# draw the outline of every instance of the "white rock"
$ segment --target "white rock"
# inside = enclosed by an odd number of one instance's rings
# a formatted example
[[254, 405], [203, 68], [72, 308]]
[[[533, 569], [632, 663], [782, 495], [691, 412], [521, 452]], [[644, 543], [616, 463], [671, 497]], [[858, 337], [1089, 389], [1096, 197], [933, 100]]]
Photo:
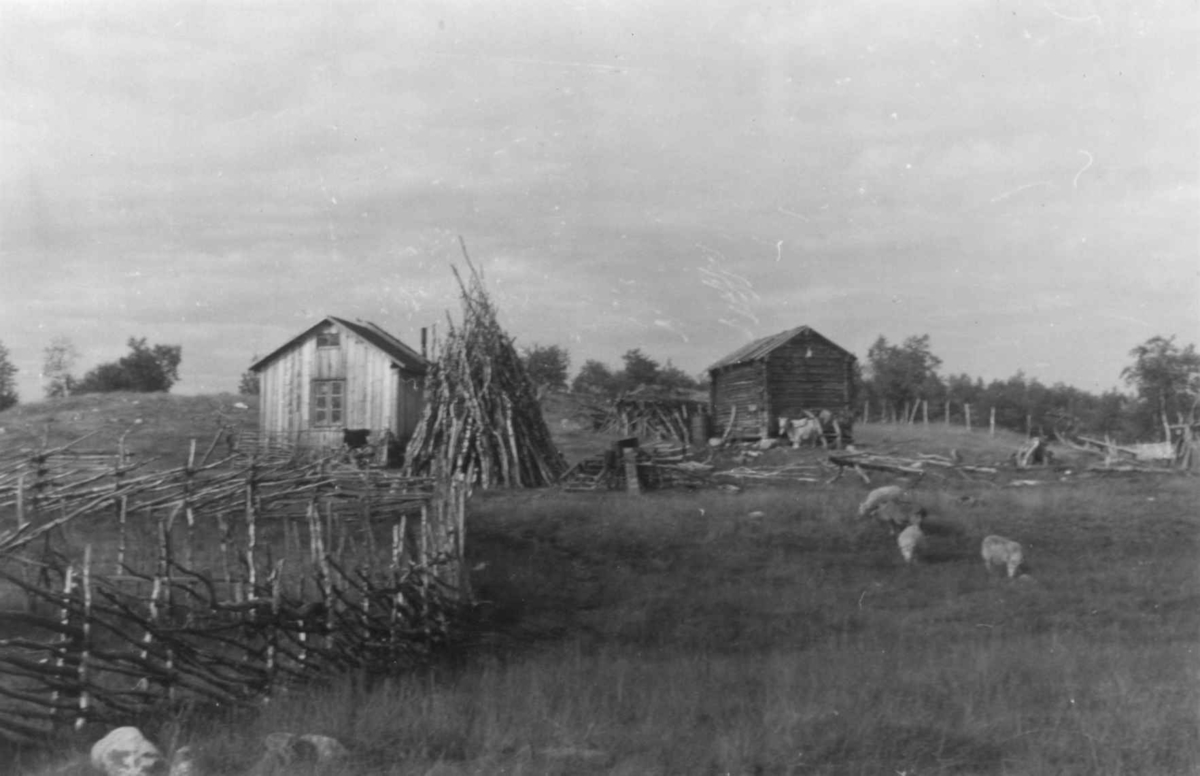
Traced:
[[91, 750], [91, 764], [107, 776], [160, 776], [168, 771], [166, 761], [156, 746], [145, 738], [137, 727], [122, 727], [113, 730], [94, 744]]
[[234, 403], [233, 407], [240, 410], [249, 409], [248, 405], [244, 403], [239, 401]]

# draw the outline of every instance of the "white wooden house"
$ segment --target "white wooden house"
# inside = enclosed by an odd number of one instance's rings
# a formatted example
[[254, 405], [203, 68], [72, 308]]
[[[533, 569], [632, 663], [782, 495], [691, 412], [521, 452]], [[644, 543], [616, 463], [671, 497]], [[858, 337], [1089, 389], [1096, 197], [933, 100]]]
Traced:
[[422, 409], [423, 382], [429, 364], [422, 355], [373, 323], [327, 316], [250, 366], [260, 379], [260, 442], [264, 444], [285, 444], [303, 448], [337, 448], [353, 437], [361, 439], [365, 430], [371, 445], [401, 449], [416, 428]]

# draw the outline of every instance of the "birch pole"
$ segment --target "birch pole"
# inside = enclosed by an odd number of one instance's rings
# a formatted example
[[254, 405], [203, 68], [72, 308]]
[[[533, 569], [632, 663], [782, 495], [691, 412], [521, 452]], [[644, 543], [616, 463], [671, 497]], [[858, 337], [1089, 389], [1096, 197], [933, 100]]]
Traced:
[[77, 672], [79, 689], [78, 710], [75, 722], [75, 730], [81, 730], [85, 723], [89, 712], [89, 663], [91, 647], [92, 589], [91, 581], [92, 546], [90, 543], [85, 546], [81, 582], [83, 598], [83, 608], [81, 628], [81, 640], [79, 652]]

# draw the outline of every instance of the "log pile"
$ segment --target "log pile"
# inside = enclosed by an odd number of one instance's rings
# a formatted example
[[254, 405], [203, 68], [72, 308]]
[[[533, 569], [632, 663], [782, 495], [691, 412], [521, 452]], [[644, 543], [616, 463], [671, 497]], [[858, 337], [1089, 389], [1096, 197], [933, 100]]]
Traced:
[[[1107, 438], [1103, 440], [1082, 436], [1072, 438], [1060, 432], [1055, 432], [1060, 443], [1076, 451], [1100, 457], [1103, 461], [1085, 467], [1087, 471], [1102, 473], [1138, 473], [1159, 474], [1174, 471], [1186, 471], [1190, 465], [1191, 444], [1188, 435], [1180, 435], [1175, 442], [1131, 447], [1119, 445]], [[1160, 449], [1167, 448], [1165, 452]]]
[[854, 472], [866, 483], [871, 483], [866, 470], [887, 472], [919, 478], [931, 473], [935, 468], [952, 471], [967, 479], [969, 473], [993, 475], [1000, 471], [995, 467], [968, 465], [947, 457], [930, 454], [919, 454], [914, 457], [908, 457], [860, 452], [845, 452], [829, 456], [829, 461], [839, 468], [837, 474], [833, 479], [837, 480], [848, 470]]
[[627, 394], [605, 403], [592, 404], [585, 409], [593, 430], [610, 435], [625, 437], [636, 436], [640, 438], [662, 441], [676, 441], [688, 445], [705, 443], [706, 439], [694, 439], [693, 426], [698, 417], [709, 415], [708, 402], [678, 397], [650, 397]]
[[644, 448], [637, 447], [628, 454], [619, 446], [615, 445], [604, 453], [582, 460], [570, 468], [559, 481], [559, 487], [568, 491], [632, 490], [629, 471], [625, 460], [630, 453], [637, 472], [637, 489], [657, 489], [671, 487], [698, 487], [706, 484], [714, 469], [712, 465], [688, 459], [684, 446], [656, 445]]
[[553, 442], [543, 416], [537, 394], [512, 341], [498, 323], [496, 311], [477, 272], [467, 259], [471, 274], [466, 283], [455, 268], [461, 294], [463, 321], [457, 328], [451, 321], [446, 339], [426, 378], [425, 405], [421, 420], [407, 448], [405, 470], [412, 477], [453, 473], [462, 475], [467, 483], [484, 487], [540, 487], [556, 482], [568, 466]]

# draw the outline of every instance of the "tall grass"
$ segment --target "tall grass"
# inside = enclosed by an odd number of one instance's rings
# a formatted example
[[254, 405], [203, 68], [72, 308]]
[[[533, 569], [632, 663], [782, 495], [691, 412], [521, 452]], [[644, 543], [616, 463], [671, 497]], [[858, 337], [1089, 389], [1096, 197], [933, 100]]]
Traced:
[[[1200, 772], [1200, 577], [1197, 573], [1200, 483], [1193, 479], [1056, 481], [1052, 477], [1037, 487], [998, 487], [975, 482], [921, 483], [917, 495], [931, 510], [924, 563], [906, 568], [888, 531], [853, 517], [867, 487], [845, 478], [833, 485], [680, 493], [570, 495], [550, 491], [477, 494], [468, 519], [467, 547], [478, 605], [447, 662], [420, 673], [375, 679], [360, 677], [275, 698], [255, 715], [180, 715], [157, 737], [193, 743], [211, 773], [235, 773], [260, 754], [262, 736], [280, 730], [332, 734], [353, 747], [355, 760], [325, 773], [463, 776], [467, 774], [997, 774], [1186, 774]], [[979, 540], [995, 532], [1025, 543], [1033, 572], [1026, 582], [989, 577], [978, 555]]]

